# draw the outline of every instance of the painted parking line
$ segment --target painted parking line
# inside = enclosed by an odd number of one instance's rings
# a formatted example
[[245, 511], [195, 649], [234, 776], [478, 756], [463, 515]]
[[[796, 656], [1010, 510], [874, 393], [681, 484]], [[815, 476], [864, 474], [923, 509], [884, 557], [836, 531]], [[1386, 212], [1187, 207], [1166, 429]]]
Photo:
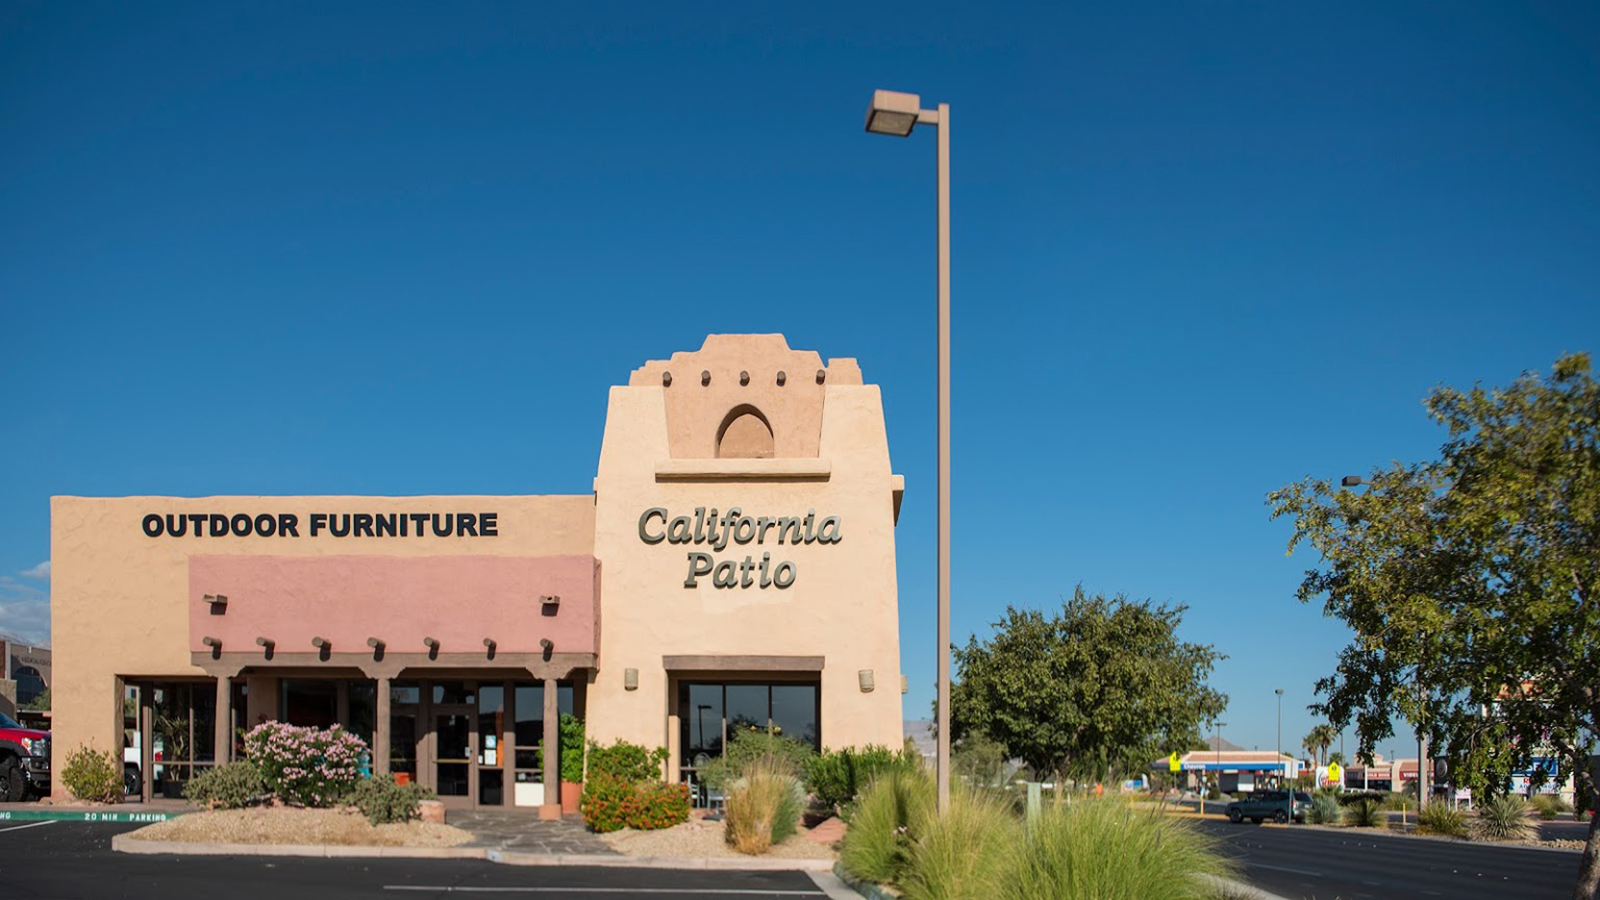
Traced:
[[56, 820], [43, 820], [5, 828], [0, 828], [0, 833], [54, 824]]
[[826, 897], [826, 893], [820, 890], [678, 888], [570, 887], [544, 886], [436, 886], [414, 885], [384, 885], [385, 890], [404, 891], [491, 893], [589, 894], [634, 894], [657, 895], [681, 894], [688, 895], [719, 895], [760, 897], [781, 896], [804, 897]]

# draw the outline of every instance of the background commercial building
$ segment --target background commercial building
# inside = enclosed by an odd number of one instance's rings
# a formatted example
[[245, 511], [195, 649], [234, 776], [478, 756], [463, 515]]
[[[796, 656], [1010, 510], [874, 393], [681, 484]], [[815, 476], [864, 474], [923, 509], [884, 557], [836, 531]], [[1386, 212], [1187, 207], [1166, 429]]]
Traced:
[[552, 805], [554, 772], [537, 745], [554, 742], [557, 714], [570, 711], [601, 744], [618, 739], [670, 749], [669, 778], [690, 780], [740, 732], [771, 730], [822, 747], [900, 743], [901, 711], [894, 531], [904, 482], [891, 472], [879, 390], [864, 382], [856, 362], [790, 349], [780, 335], [710, 336], [700, 350], [648, 363], [611, 390], [593, 493], [562, 496], [52, 498], [55, 766], [80, 743], [111, 749], [137, 744], [146, 794], [239, 752], [239, 734], [269, 718], [319, 727], [341, 722], [371, 742], [375, 771], [404, 773], [457, 805]]

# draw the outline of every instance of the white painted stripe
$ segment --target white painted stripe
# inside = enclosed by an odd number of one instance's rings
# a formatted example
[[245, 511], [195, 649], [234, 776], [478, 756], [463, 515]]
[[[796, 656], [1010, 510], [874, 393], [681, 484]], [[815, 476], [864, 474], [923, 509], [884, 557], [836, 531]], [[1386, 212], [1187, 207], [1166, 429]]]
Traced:
[[827, 895], [820, 890], [732, 889], [688, 888], [565, 887], [547, 886], [436, 886], [414, 885], [385, 885], [384, 890], [405, 891], [492, 893], [600, 894], [630, 894], [663, 895], [673, 894], [747, 896], [753, 897], [786, 896], [818, 897]]
[[0, 832], [6, 832], [47, 825], [55, 824], [55, 820], [44, 820], [23, 825], [0, 829]]
[[1243, 865], [1247, 868], [1259, 868], [1293, 873], [1316, 877], [1322, 877], [1324, 873], [1319, 871], [1315, 871], [1291, 867], [1272, 865], [1254, 862], [1247, 860], [1242, 860]]

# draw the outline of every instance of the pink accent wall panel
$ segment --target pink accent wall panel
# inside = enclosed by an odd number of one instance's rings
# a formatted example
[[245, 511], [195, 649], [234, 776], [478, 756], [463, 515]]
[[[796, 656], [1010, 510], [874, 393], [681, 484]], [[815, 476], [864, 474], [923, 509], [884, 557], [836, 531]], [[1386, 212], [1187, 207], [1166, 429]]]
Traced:
[[[597, 566], [592, 556], [439, 556], [429, 557], [355, 556], [193, 556], [189, 559], [190, 649], [208, 653], [203, 637], [220, 638], [225, 652], [256, 651], [258, 635], [274, 640], [276, 652], [317, 652], [311, 642], [316, 635], [328, 640], [334, 653], [368, 652], [368, 637], [383, 639], [388, 653], [425, 653], [424, 636], [440, 640], [440, 653], [485, 653], [484, 638], [496, 640], [496, 653], [539, 653], [541, 637], [552, 640], [554, 652], [597, 652]], [[555, 615], [545, 615], [539, 597], [554, 594], [561, 598]], [[226, 611], [219, 615], [203, 598], [205, 594], [227, 596]]]

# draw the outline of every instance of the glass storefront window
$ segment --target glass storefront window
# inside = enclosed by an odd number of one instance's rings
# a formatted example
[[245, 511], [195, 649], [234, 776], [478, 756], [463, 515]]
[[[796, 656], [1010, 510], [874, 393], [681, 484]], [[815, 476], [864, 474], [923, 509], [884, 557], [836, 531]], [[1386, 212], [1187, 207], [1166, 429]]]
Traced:
[[818, 719], [818, 693], [816, 685], [798, 685], [776, 684], [771, 687], [771, 716], [773, 733], [799, 741], [816, 749], [820, 748], [820, 731]]
[[282, 720], [293, 725], [307, 727], [326, 728], [337, 722], [337, 688], [332, 680], [286, 679], [281, 681], [281, 700]]
[[432, 684], [432, 700], [435, 705], [448, 704], [472, 704], [476, 702], [474, 690], [465, 683], [457, 681], [443, 681]]
[[796, 740], [816, 749], [821, 747], [818, 707], [819, 685], [812, 683], [695, 682], [681, 684], [679, 693], [680, 747], [679, 763], [684, 781], [690, 785], [692, 802], [698, 806], [715, 805], [721, 797], [699, 782], [698, 769], [723, 754], [725, 742], [736, 742], [741, 734], [770, 733]]

